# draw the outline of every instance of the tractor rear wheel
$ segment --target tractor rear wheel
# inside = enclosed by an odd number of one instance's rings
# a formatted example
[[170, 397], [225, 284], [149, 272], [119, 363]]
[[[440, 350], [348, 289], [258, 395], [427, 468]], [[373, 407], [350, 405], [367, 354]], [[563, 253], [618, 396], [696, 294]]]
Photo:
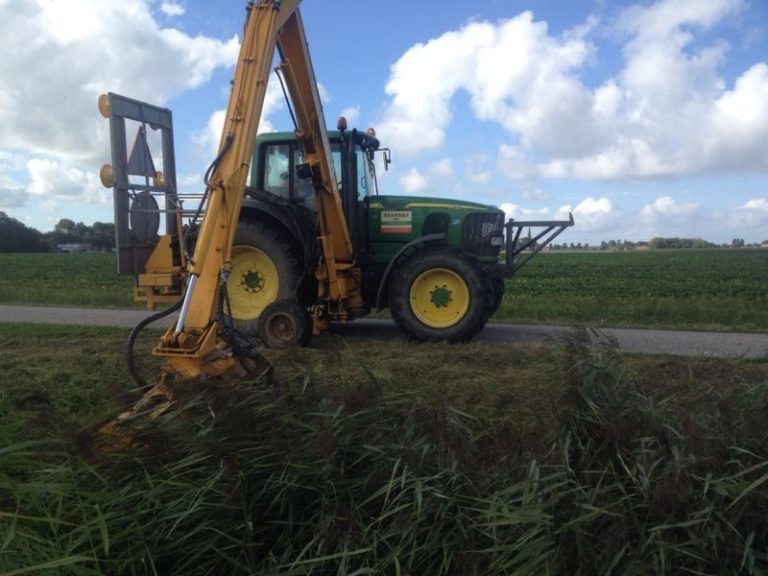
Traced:
[[227, 282], [228, 310], [235, 328], [249, 335], [256, 335], [258, 330], [259, 317], [268, 305], [278, 300], [295, 300], [301, 269], [292, 244], [282, 232], [261, 222], [241, 222], [238, 226], [231, 254], [232, 268]]
[[473, 257], [461, 251], [445, 248], [420, 250], [407, 259], [395, 270], [390, 286], [389, 299], [392, 315], [400, 329], [414, 339], [420, 341], [446, 341], [454, 343], [468, 341], [482, 329], [493, 310], [494, 298], [492, 285], [485, 271]]

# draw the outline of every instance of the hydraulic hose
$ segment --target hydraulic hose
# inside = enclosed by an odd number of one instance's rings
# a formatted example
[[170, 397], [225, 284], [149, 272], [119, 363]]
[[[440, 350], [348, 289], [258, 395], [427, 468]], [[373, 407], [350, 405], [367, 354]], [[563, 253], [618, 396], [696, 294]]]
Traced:
[[130, 332], [127, 342], [127, 362], [130, 375], [139, 388], [143, 388], [149, 385], [142, 377], [139, 372], [134, 353], [134, 348], [136, 340], [143, 329], [150, 324], [167, 316], [175, 312], [181, 308], [184, 299], [183, 297], [166, 309], [155, 313], [140, 321]]

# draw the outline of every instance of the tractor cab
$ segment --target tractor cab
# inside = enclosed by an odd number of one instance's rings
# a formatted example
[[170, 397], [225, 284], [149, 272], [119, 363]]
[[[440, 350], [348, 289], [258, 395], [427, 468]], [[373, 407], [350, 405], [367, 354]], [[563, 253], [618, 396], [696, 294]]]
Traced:
[[[243, 207], [247, 210], [252, 206], [265, 201], [281, 204], [285, 209], [313, 215], [316, 208], [316, 198], [310, 173], [303, 170], [304, 161], [298, 140], [294, 132], [261, 133], [257, 138], [252, 160], [250, 181]], [[339, 191], [341, 202], [350, 232], [350, 237], [357, 252], [364, 253], [367, 249], [367, 209], [370, 197], [379, 195], [374, 162], [374, 154], [379, 148], [379, 142], [372, 130], [361, 132], [354, 129], [350, 131], [342, 130], [328, 131], [332, 155], [334, 173]], [[384, 150], [385, 162], [389, 159], [388, 150]]]
[[[292, 203], [302, 204], [310, 208], [314, 208], [314, 191], [310, 177], [302, 177], [303, 156], [294, 132], [277, 132], [258, 135], [251, 165], [250, 188], [263, 191]], [[334, 170], [342, 196], [362, 200], [368, 196], [378, 194], [373, 155], [378, 148], [378, 141], [372, 134], [366, 134], [353, 130], [352, 132], [332, 131], [328, 133], [331, 146]]]

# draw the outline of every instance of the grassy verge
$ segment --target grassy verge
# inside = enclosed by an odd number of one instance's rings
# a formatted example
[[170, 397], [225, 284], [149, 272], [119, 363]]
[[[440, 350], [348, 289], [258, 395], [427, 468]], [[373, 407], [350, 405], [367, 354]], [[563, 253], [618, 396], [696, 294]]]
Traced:
[[129, 452], [97, 453], [74, 440], [76, 429], [118, 406], [117, 397], [131, 390], [122, 360], [122, 331], [0, 325], [0, 339], [8, 345], [0, 366], [0, 573], [21, 574], [507, 574], [764, 574], [767, 568], [765, 518], [768, 489], [765, 414], [768, 404], [768, 362], [617, 356], [572, 342], [562, 347], [409, 346], [400, 342], [319, 338], [308, 349], [271, 353], [281, 383], [272, 389], [244, 384], [223, 394], [193, 385], [177, 411], [146, 427], [146, 446]]

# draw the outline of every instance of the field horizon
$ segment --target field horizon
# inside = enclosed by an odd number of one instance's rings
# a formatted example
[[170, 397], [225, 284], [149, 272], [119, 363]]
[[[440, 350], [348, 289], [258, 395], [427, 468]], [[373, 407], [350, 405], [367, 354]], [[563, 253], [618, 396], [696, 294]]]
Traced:
[[[718, 331], [768, 332], [768, 250], [746, 249], [682, 249], [619, 252], [550, 252], [537, 255], [507, 282], [504, 297], [492, 321], [532, 324], [580, 324], [611, 327], [662, 328]], [[141, 306], [132, 300], [132, 279], [115, 274], [115, 255], [108, 253], [84, 254], [0, 254], [0, 265], [7, 273], [0, 278], [0, 303], [101, 307], [136, 308]]]

